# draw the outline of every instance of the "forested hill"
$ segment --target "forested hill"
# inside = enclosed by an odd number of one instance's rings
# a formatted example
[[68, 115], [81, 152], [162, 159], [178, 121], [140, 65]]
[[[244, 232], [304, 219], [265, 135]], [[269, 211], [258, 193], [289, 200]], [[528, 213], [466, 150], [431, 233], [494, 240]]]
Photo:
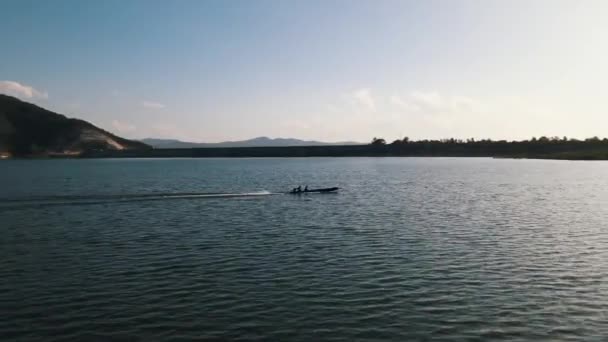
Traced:
[[83, 120], [69, 118], [10, 96], [0, 94], [0, 156], [42, 156], [55, 155], [74, 156], [86, 151], [99, 150], [142, 150], [149, 149], [149, 146], [141, 142], [128, 140], [114, 135]]

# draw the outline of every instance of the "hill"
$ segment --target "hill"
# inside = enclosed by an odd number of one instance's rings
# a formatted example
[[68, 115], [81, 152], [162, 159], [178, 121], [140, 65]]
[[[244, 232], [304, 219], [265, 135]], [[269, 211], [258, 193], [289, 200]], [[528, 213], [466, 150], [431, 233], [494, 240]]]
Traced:
[[163, 149], [182, 148], [202, 148], [225, 147], [275, 147], [298, 146], [318, 146], [341, 145], [354, 145], [359, 143], [349, 142], [330, 143], [315, 141], [311, 141], [288, 138], [278, 138], [259, 137], [240, 141], [230, 141], [215, 143], [201, 143], [187, 142], [171, 139], [156, 139], [152, 138], [144, 139], [141, 141], [155, 148]]
[[65, 156], [78, 155], [85, 151], [98, 150], [120, 150], [149, 149], [149, 146], [141, 142], [128, 140], [114, 135], [83, 120], [65, 117], [65, 116], [45, 109], [10, 96], [0, 94], [0, 156], [47, 156], [60, 155]]

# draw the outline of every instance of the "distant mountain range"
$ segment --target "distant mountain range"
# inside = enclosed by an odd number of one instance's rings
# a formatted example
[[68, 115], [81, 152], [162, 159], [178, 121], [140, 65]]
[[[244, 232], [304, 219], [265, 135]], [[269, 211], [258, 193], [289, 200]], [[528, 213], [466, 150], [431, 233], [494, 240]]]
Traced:
[[0, 94], [0, 157], [23, 156], [78, 155], [84, 151], [97, 150], [115, 150], [150, 149], [150, 146], [138, 141], [127, 140], [110, 133], [83, 120], [69, 118], [10, 96]]
[[0, 94], [0, 158], [15, 157], [58, 156], [77, 156], [85, 152], [100, 151], [165, 149], [174, 148], [227, 147], [264, 147], [305, 146], [352, 145], [359, 144], [352, 142], [328, 143], [285, 138], [274, 139], [266, 137], [261, 137], [240, 141], [230, 141], [218, 143], [199, 143], [187, 142], [171, 139], [145, 139], [138, 141], [124, 139], [102, 129], [86, 121], [67, 117], [32, 104], [7, 95]]
[[171, 139], [159, 139], [149, 138], [141, 140], [144, 143], [158, 149], [179, 148], [201, 148], [224, 147], [265, 147], [304, 146], [318, 146], [341, 145], [357, 145], [361, 143], [353, 142], [344, 142], [330, 143], [315, 141], [311, 141], [288, 138], [278, 138], [258, 137], [253, 139], [238, 141], [230, 141], [215, 143], [201, 143], [187, 142]]

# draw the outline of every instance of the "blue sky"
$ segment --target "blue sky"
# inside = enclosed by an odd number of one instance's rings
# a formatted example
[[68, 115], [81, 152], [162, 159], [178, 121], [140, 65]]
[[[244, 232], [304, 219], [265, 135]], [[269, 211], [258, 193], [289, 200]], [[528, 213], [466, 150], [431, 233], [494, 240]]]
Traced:
[[132, 138], [157, 137], [199, 141], [239, 140], [256, 136], [291, 137], [332, 141], [350, 140], [367, 141], [376, 135], [391, 139], [407, 135], [413, 138], [469, 137], [519, 139], [542, 135], [582, 137], [606, 134], [608, 56], [608, 1], [347, 1], [49, 1], [3, 0], [0, 13], [1, 39], [0, 92], [11, 94], [53, 110], [90, 121], [117, 134]]

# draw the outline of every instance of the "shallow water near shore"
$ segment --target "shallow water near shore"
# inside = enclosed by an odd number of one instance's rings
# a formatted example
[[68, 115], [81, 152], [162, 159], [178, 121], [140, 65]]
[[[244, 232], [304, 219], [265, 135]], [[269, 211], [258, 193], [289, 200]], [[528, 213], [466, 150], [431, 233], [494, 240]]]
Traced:
[[[9, 340], [155, 340], [252, 339], [303, 341], [318, 340], [514, 340], [604, 340], [608, 333], [608, 162], [581, 162], [471, 158], [280, 158], [274, 159], [172, 159], [12, 160], [0, 162], [0, 316], [0, 336]], [[338, 194], [291, 195], [283, 193], [298, 185], [342, 188]]]

